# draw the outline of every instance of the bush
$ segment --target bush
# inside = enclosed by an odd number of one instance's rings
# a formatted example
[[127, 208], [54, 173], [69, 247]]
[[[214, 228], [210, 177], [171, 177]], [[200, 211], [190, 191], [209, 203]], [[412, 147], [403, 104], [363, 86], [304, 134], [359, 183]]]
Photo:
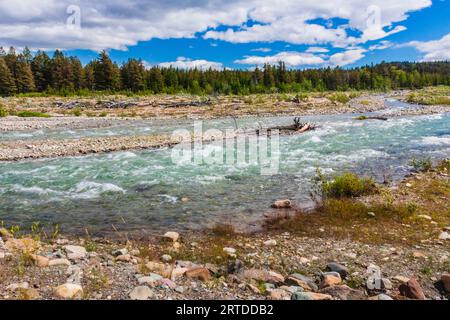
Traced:
[[9, 114], [7, 110], [0, 104], [0, 118], [3, 117], [7, 117]]
[[326, 179], [321, 173], [322, 172], [318, 171], [318, 177], [314, 178], [319, 185], [319, 192], [322, 197], [337, 198], [345, 198], [356, 197], [374, 194], [379, 192], [378, 188], [374, 180], [370, 177], [366, 178], [362, 178], [358, 177], [355, 173], [347, 172], [341, 175], [336, 176], [331, 180]]
[[348, 103], [350, 100], [350, 98], [346, 95], [348, 94], [342, 93], [335, 93], [328, 97], [328, 99], [333, 102], [338, 102], [344, 104]]
[[22, 111], [17, 113], [17, 116], [22, 117], [40, 117], [47, 118], [52, 117], [48, 114], [34, 111]]
[[72, 113], [73, 113], [73, 115], [77, 117], [81, 116], [81, 114], [82, 114], [80, 109], [79, 108], [75, 108], [77, 109], [74, 109]]
[[433, 166], [432, 163], [431, 158], [427, 158], [419, 160], [414, 158], [409, 162], [409, 165], [412, 166], [415, 171], [422, 172], [427, 172], [431, 170]]

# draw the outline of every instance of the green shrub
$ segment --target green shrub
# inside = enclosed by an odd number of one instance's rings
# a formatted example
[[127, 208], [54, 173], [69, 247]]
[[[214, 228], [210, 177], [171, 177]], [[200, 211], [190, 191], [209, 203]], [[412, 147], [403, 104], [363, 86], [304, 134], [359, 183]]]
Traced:
[[367, 116], [363, 115], [357, 117], [354, 119], [359, 120], [366, 120], [369, 118]]
[[324, 177], [319, 169], [318, 176], [314, 179], [318, 185], [318, 192], [322, 197], [331, 198], [345, 198], [356, 197], [374, 194], [380, 192], [374, 180], [370, 177], [364, 178], [360, 178], [354, 173], [348, 172], [335, 176], [330, 180]]
[[347, 94], [337, 92], [339, 93], [335, 93], [329, 96], [328, 99], [333, 102], [338, 102], [344, 104], [348, 103], [350, 100], [350, 99]]
[[0, 104], [0, 118], [3, 117], [7, 117], [9, 114], [7, 110]]
[[17, 113], [17, 116], [22, 117], [40, 117], [47, 118], [52, 117], [48, 114], [34, 111], [22, 111]]
[[81, 116], [81, 114], [82, 114], [80, 109], [78, 108], [77, 108], [72, 111], [73, 115], [77, 117]]
[[431, 158], [427, 157], [429, 158], [421, 159], [417, 159], [413, 158], [408, 164], [414, 168], [414, 170], [421, 172], [427, 172], [431, 170], [433, 166], [432, 163]]

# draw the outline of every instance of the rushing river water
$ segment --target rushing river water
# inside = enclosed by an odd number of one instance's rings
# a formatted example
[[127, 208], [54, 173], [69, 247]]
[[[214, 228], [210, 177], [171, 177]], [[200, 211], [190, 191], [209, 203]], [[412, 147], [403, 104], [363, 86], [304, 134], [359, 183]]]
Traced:
[[[290, 198], [301, 206], [310, 206], [311, 180], [317, 167], [330, 174], [350, 170], [375, 177], [381, 181], [386, 177], [398, 180], [408, 172], [409, 159], [429, 157], [438, 159], [450, 156], [450, 113], [432, 115], [399, 117], [384, 121], [373, 120], [365, 121], [354, 120], [355, 115], [333, 115], [302, 118], [320, 125], [317, 130], [298, 135], [280, 137], [278, 174], [262, 175], [259, 164], [253, 161], [242, 165], [193, 163], [174, 164], [171, 149], [123, 152], [88, 156], [0, 163], [0, 219], [9, 224], [27, 225], [36, 220], [48, 225], [54, 223], [60, 224], [65, 232], [80, 232], [87, 228], [93, 233], [104, 233], [112, 231], [112, 225], [119, 230], [129, 230], [155, 233], [168, 229], [201, 228], [222, 221], [233, 222], [243, 229], [260, 221], [264, 213], [269, 213], [272, 201], [281, 198]], [[178, 128], [193, 129], [190, 121], [134, 121], [132, 125], [84, 130], [55, 130], [1, 134], [3, 139], [63, 138], [72, 137], [169, 133]], [[204, 121], [204, 128], [251, 128], [259, 125], [290, 124], [293, 117], [267, 117], [269, 118], [221, 119]], [[391, 110], [412, 107], [389, 99], [386, 104]], [[194, 151], [203, 155], [211, 149], [207, 144], [204, 150]]]

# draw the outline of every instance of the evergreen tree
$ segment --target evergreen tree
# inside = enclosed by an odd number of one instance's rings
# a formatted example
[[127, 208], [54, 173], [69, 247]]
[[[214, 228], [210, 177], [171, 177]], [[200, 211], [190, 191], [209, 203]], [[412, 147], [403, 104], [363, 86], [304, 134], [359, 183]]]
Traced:
[[12, 74], [7, 65], [4, 59], [4, 57], [0, 56], [0, 95], [11, 95], [9, 94], [15, 93], [16, 89], [15, 83]]

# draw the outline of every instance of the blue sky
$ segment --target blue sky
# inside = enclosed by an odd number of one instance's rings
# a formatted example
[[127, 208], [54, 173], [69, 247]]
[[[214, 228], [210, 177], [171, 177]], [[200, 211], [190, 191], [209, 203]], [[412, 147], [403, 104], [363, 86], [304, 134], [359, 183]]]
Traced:
[[131, 58], [141, 58], [148, 65], [209, 68], [251, 68], [259, 64], [285, 61], [289, 68], [301, 68], [331, 66], [351, 67], [384, 61], [425, 61], [450, 60], [450, 0], [399, 0], [395, 1], [375, 0], [277, 0], [230, 0], [226, 2], [215, 0], [164, 1], [148, 0], [131, 0], [127, 2], [116, 0], [90, 2], [86, 0], [23, 0], [17, 3], [0, 0], [0, 45], [6, 47], [12, 45], [21, 48], [28, 44], [33, 50], [42, 49], [50, 51], [61, 47], [68, 55], [78, 55], [84, 64], [95, 58], [102, 49], [108, 50], [113, 60], [121, 62]]

